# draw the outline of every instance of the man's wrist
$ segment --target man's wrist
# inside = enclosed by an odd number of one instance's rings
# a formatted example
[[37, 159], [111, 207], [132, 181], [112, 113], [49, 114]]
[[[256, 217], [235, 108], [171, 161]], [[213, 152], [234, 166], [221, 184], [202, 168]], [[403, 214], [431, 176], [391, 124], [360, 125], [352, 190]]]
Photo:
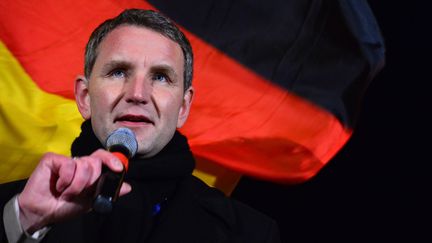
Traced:
[[24, 230], [21, 224], [20, 217], [20, 211], [18, 203], [18, 193], [5, 205], [4, 210], [3, 218], [5, 227], [6, 235], [10, 243], [15, 242], [31, 242], [35, 243], [40, 242], [49, 230], [49, 227], [43, 227], [42, 229], [38, 230], [31, 234], [30, 234]]
[[43, 228], [44, 225], [41, 225], [37, 223], [40, 218], [40, 216], [35, 214], [28, 210], [25, 210], [25, 204], [23, 208], [21, 198], [19, 193], [16, 197], [15, 208], [21, 227], [26, 234], [31, 235], [39, 230]]

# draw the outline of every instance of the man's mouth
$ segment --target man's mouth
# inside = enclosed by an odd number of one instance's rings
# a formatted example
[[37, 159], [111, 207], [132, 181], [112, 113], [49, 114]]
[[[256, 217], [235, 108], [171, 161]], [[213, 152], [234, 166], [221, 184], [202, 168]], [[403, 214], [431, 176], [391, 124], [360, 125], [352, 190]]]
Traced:
[[125, 115], [118, 117], [113, 121], [116, 122], [126, 123], [133, 124], [145, 124], [143, 123], [150, 124], [154, 124], [148, 117], [140, 115]]

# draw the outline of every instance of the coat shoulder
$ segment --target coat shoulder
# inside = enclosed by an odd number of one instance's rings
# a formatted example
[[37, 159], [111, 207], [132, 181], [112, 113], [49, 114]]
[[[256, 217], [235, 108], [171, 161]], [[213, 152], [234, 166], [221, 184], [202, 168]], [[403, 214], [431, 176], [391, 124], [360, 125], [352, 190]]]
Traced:
[[236, 239], [235, 242], [280, 242], [279, 230], [277, 222], [265, 214], [249, 206], [245, 203], [226, 196], [224, 193], [217, 189], [209, 186], [197, 178], [194, 177], [191, 182], [197, 190], [196, 199], [199, 206], [215, 218], [228, 229], [233, 239]]

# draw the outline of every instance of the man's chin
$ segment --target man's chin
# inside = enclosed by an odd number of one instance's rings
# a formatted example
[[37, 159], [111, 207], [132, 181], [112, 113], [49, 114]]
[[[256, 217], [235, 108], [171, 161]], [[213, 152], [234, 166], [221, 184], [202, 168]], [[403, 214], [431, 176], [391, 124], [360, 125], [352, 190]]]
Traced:
[[[138, 148], [137, 155], [136, 153], [135, 157], [142, 158], [148, 158], [153, 156], [157, 154], [160, 150], [148, 149], [142, 149]], [[140, 148], [140, 145], [139, 146]]]

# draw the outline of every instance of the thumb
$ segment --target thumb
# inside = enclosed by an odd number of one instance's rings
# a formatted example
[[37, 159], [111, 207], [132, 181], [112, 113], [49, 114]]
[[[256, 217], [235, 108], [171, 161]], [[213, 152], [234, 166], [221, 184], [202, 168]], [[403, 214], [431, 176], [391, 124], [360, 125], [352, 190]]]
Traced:
[[119, 195], [120, 196], [122, 196], [130, 192], [132, 189], [131, 185], [129, 183], [123, 182], [123, 183], [120, 190]]

